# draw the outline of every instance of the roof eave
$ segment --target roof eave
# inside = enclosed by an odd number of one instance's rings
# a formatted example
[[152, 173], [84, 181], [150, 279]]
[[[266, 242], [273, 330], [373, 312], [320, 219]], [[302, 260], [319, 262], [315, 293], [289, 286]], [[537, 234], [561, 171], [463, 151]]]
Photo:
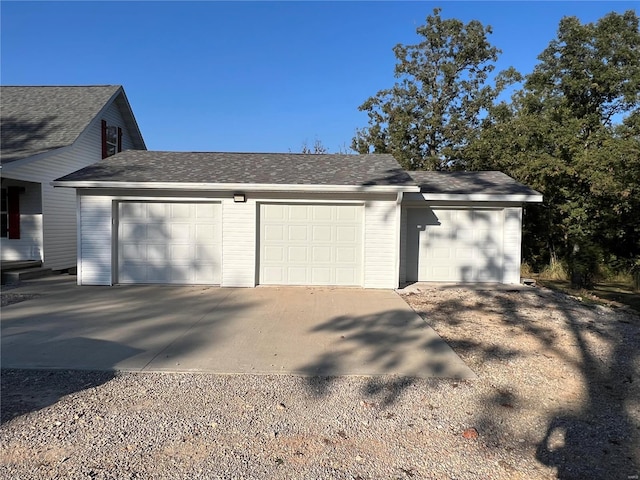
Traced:
[[419, 186], [403, 185], [324, 185], [302, 184], [260, 184], [238, 183], [188, 183], [166, 182], [127, 182], [105, 181], [67, 181], [60, 180], [51, 182], [53, 187], [74, 188], [130, 189], [159, 190], [230, 191], [277, 192], [295, 192], [318, 193], [347, 192], [394, 193], [401, 192], [419, 192]]
[[422, 193], [423, 198], [428, 201], [462, 201], [485, 202], [512, 202], [535, 203], [540, 203], [544, 200], [542, 194], [537, 193], [525, 194], [485, 194], [479, 193], [461, 194], [439, 193]]

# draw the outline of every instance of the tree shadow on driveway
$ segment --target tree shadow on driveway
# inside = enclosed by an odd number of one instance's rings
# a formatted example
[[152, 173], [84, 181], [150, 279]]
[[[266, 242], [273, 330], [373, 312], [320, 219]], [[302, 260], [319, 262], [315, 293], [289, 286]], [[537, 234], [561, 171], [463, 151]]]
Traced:
[[475, 378], [474, 374], [445, 342], [417, 315], [412, 310], [394, 309], [378, 313], [358, 316], [337, 316], [310, 329], [310, 336], [314, 333], [335, 333], [334, 342], [326, 347], [324, 352], [297, 370], [308, 376], [307, 385], [312, 395], [319, 397], [328, 395], [333, 381], [340, 375], [357, 375], [369, 377], [362, 393], [382, 395], [381, 406], [387, 406], [395, 402], [400, 395], [419, 378], [453, 378], [458, 379]]

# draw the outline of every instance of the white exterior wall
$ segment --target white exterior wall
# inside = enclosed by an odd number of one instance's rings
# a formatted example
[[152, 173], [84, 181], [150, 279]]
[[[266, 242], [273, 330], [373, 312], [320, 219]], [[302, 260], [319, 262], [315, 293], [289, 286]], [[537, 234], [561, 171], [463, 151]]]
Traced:
[[[124, 122], [117, 106], [113, 102], [102, 116], [97, 117], [90, 126], [71, 147], [61, 149], [52, 154], [46, 154], [3, 166], [3, 175], [9, 178], [41, 183], [42, 216], [41, 220], [42, 252], [43, 266], [56, 270], [66, 269], [76, 265], [77, 238], [76, 225], [76, 195], [74, 189], [54, 188], [50, 185], [51, 181], [102, 160], [102, 143], [101, 120], [105, 120], [109, 124], [123, 127], [122, 143], [123, 149], [134, 148], [129, 132], [124, 128]], [[23, 194], [21, 198], [21, 210], [23, 200], [28, 201]]]
[[333, 195], [310, 195], [303, 198], [294, 194], [254, 194], [246, 191], [247, 199], [246, 203], [234, 203], [229, 193], [183, 192], [146, 192], [140, 190], [128, 192], [109, 191], [99, 197], [87, 191], [79, 191], [80, 219], [80, 237], [78, 282], [85, 285], [109, 285], [113, 283], [113, 258], [117, 242], [111, 223], [118, 210], [112, 205], [120, 200], [140, 200], [185, 201], [220, 200], [222, 204], [222, 287], [254, 287], [257, 283], [258, 261], [258, 241], [259, 229], [257, 212], [261, 202], [357, 204], [363, 205], [364, 214], [363, 283], [364, 288], [396, 288], [398, 280], [398, 215], [400, 210], [397, 206], [395, 195], [378, 196], [373, 200], [366, 200], [364, 195], [339, 196]]
[[399, 271], [399, 286], [406, 284], [407, 254], [407, 234], [406, 236], [407, 228], [407, 221], [408, 213], [406, 208], [401, 208], [400, 235], [400, 240]]
[[256, 229], [257, 221], [257, 205], [255, 200], [248, 200], [244, 203], [234, 203], [232, 199], [227, 198], [222, 201], [222, 231], [223, 235], [222, 258], [222, 286], [229, 287], [255, 287], [257, 279], [256, 265], [257, 261], [257, 233]]
[[398, 288], [398, 238], [399, 233], [398, 229], [396, 201], [394, 197], [391, 201], [387, 200], [368, 201], [365, 203], [364, 242], [364, 288]]
[[78, 235], [79, 241], [77, 253], [78, 257], [78, 265], [77, 280], [79, 285], [112, 285], [112, 249], [113, 230], [112, 226], [113, 204], [111, 197], [101, 196], [94, 196], [78, 195]]
[[522, 223], [522, 207], [510, 207], [504, 209], [504, 223], [503, 246], [504, 261], [503, 268], [503, 283], [512, 284], [519, 284], [521, 279], [520, 275], [521, 257]]
[[39, 183], [35, 183], [4, 179], [3, 188], [13, 186], [26, 188], [24, 193], [20, 195], [19, 203], [20, 209], [20, 239], [0, 238], [0, 245], [1, 259], [9, 261], [14, 260], [42, 260], [42, 214], [41, 189]]

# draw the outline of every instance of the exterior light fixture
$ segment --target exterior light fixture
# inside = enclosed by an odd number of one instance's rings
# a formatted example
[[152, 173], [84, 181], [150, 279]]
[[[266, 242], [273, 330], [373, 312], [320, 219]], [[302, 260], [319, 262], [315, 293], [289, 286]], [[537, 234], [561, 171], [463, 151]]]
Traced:
[[234, 193], [233, 195], [233, 199], [235, 203], [242, 203], [246, 202], [246, 195], [243, 193]]

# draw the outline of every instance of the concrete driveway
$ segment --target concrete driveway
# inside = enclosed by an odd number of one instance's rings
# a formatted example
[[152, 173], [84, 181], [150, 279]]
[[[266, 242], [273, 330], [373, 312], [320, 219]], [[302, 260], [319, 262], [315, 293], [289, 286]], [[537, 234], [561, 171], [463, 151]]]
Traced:
[[192, 372], [332, 375], [383, 375], [394, 374], [403, 376], [473, 378], [474, 374], [442, 339], [394, 291], [335, 288], [281, 287], [261, 287], [253, 289], [155, 286], [77, 287], [74, 277], [60, 276], [38, 281], [25, 282], [21, 287], [4, 291], [11, 294], [36, 294], [40, 296], [2, 308], [1, 322], [1, 364], [3, 368], [33, 368]]

